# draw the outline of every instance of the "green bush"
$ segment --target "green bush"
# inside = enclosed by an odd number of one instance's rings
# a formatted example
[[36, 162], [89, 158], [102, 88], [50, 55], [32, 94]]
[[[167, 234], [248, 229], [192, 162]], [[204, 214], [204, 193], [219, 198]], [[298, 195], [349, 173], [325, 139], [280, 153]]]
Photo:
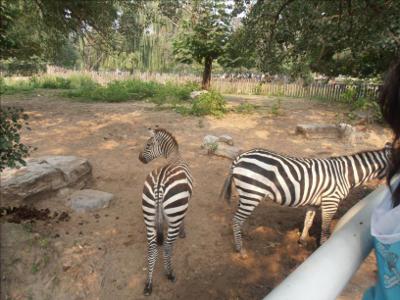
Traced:
[[219, 117], [223, 115], [226, 111], [226, 102], [221, 94], [215, 91], [209, 91], [208, 93], [204, 93], [195, 99], [190, 110], [190, 114], [198, 116], [211, 115]]
[[21, 143], [20, 138], [20, 131], [24, 123], [27, 124], [28, 115], [24, 113], [22, 109], [13, 107], [1, 107], [0, 110], [0, 172], [7, 167], [14, 168], [18, 166], [18, 164], [24, 165], [26, 164], [24, 158], [26, 158], [29, 154], [30, 147], [25, 145]]

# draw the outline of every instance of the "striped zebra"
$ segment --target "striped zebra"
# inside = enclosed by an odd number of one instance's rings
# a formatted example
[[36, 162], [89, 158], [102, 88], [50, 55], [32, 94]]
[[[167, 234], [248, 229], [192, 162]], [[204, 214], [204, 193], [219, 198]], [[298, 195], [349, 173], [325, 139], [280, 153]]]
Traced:
[[[183, 221], [188, 207], [188, 203], [192, 193], [192, 184], [193, 180], [188, 166], [181, 156], [179, 150], [177, 141], [171, 133], [164, 129], [157, 128], [153, 130], [149, 128], [151, 136], [147, 141], [142, 152], [139, 155], [139, 160], [146, 164], [154, 159], [162, 156], [166, 158], [168, 162], [165, 166], [153, 170], [147, 177], [144, 184], [142, 199], [142, 206], [147, 233], [148, 247], [148, 272], [144, 290], [144, 295], [150, 295], [152, 291], [152, 277], [158, 252], [158, 246], [163, 245], [164, 263], [167, 278], [174, 283], [175, 277], [173, 270], [171, 260], [173, 243], [177, 239], [178, 235], [183, 238], [185, 237], [184, 225]], [[168, 227], [166, 240], [164, 241], [163, 233], [164, 221], [166, 222]]]
[[282, 205], [293, 207], [307, 206], [303, 230], [299, 242], [304, 244], [308, 236], [308, 232], [312, 224], [317, 208], [321, 206], [322, 223], [320, 243], [324, 243], [329, 235], [329, 226], [341, 200], [347, 196], [351, 188], [358, 186], [371, 179], [384, 177], [389, 166], [392, 145], [388, 142], [382, 150], [358, 152], [352, 155], [333, 157], [322, 159], [292, 157], [261, 149], [254, 149], [239, 155], [233, 162], [229, 173], [221, 192], [221, 196], [229, 202], [231, 197], [231, 187], [233, 182], [239, 195], [239, 204], [233, 218], [233, 231], [236, 251], [246, 256], [242, 248], [241, 228], [244, 222], [251, 214], [262, 199], [270, 199]]

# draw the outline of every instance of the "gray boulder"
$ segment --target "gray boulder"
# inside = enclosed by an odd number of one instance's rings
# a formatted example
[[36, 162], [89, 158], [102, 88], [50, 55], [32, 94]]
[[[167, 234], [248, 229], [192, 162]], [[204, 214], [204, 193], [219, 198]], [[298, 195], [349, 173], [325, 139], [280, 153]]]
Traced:
[[2, 172], [1, 177], [1, 183], [0, 187], [2, 200], [20, 200], [50, 192], [55, 192], [62, 188], [69, 187], [82, 188], [91, 178], [91, 166], [86, 159], [70, 156], [48, 156], [27, 160], [27, 165], [19, 169], [7, 169]]
[[313, 138], [342, 139], [352, 141], [354, 136], [355, 130], [351, 125], [343, 123], [338, 124], [300, 124], [296, 126], [295, 133], [299, 135], [303, 135], [308, 138]]
[[235, 159], [240, 153], [241, 151], [242, 150], [237, 147], [228, 145], [228, 144], [220, 142], [218, 142], [216, 148], [212, 153], [218, 156], [227, 157], [225, 158]]
[[77, 212], [81, 213], [85, 212], [89, 212], [95, 210], [108, 207], [110, 203], [113, 198], [113, 194], [96, 190], [86, 189], [74, 192], [70, 197], [69, 202], [70, 207]]
[[237, 147], [232, 146], [234, 145], [233, 140], [231, 136], [225, 134], [218, 137], [213, 135], [206, 135], [203, 140], [202, 147], [202, 148], [206, 150], [206, 153], [233, 159], [242, 151]]

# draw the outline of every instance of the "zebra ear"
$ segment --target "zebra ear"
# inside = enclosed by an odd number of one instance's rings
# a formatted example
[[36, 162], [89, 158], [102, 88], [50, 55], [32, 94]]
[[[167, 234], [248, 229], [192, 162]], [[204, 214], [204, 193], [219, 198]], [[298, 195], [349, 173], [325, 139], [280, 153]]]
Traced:
[[150, 127], [148, 128], [150, 136], [153, 137], [154, 137], [155, 133], [155, 131], [151, 128]]

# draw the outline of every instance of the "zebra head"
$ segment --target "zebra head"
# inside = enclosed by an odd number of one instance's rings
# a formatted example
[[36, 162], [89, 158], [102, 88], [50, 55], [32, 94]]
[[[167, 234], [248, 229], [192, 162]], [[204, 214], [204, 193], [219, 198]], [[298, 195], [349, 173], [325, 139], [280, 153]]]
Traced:
[[164, 129], [158, 128], [153, 129], [149, 128], [150, 138], [146, 142], [143, 150], [139, 155], [139, 160], [145, 164], [161, 156], [167, 157], [173, 152], [178, 150], [178, 145], [176, 140], [173, 135]]

